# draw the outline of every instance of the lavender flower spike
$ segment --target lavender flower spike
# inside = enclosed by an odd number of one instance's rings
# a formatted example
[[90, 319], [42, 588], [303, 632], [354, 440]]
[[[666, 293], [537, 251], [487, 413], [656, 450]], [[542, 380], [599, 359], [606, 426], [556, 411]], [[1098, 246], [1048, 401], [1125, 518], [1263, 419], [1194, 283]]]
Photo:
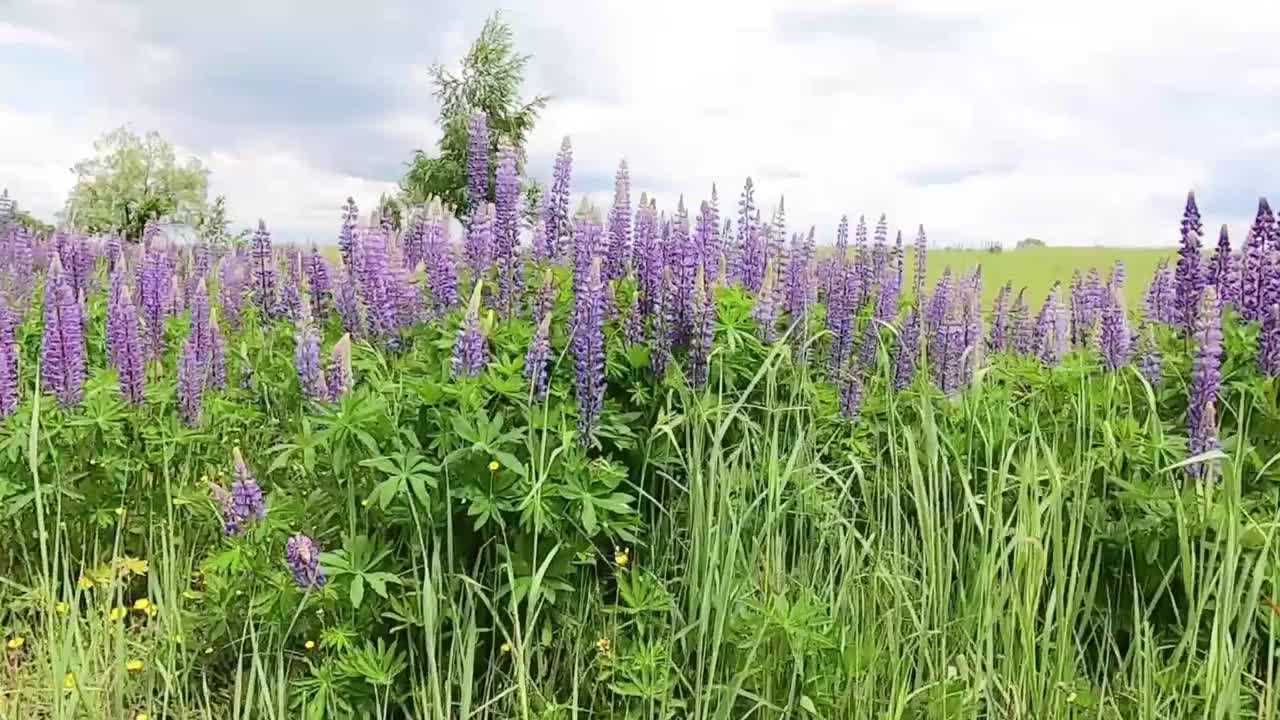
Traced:
[[178, 357], [177, 400], [179, 415], [186, 426], [194, 427], [199, 424], [202, 413], [203, 392], [205, 383], [205, 373], [200, 357], [199, 347], [193, 332], [183, 345]]
[[529, 381], [531, 394], [535, 402], [545, 399], [549, 387], [550, 329], [552, 315], [548, 312], [543, 315], [531, 339], [525, 362], [525, 377]]
[[118, 373], [120, 391], [125, 400], [135, 406], [140, 406], [144, 401], [145, 367], [143, 351], [142, 329], [136, 306], [133, 302], [127, 285], [122, 284], [118, 302], [109, 309], [112, 319], [112, 332], [108, 339], [114, 349], [112, 353], [113, 363]]
[[1124, 300], [1118, 288], [1110, 292], [1103, 309], [1101, 324], [1101, 347], [1104, 363], [1108, 370], [1115, 371], [1129, 364], [1132, 354], [1132, 344]]
[[327, 579], [319, 563], [319, 549], [316, 543], [311, 538], [304, 534], [299, 533], [292, 536], [286, 543], [286, 559], [291, 571], [295, 584], [300, 590], [308, 591], [321, 589], [325, 584]]
[[239, 536], [244, 534], [252, 522], [266, 519], [266, 506], [262, 490], [246, 464], [239, 448], [233, 449], [234, 479], [230, 491], [221, 493], [225, 535], [230, 536]]
[[20, 397], [19, 357], [21, 353], [16, 341], [17, 314], [12, 311], [4, 300], [0, 298], [0, 418], [7, 418], [16, 412]]
[[304, 318], [300, 323], [296, 335], [295, 364], [302, 394], [305, 399], [313, 401], [326, 401], [330, 397], [321, 363], [319, 338], [309, 318]]
[[578, 404], [578, 427], [581, 442], [585, 445], [592, 444], [602, 411], [605, 387], [604, 300], [604, 287], [602, 275], [601, 258], [597, 256], [591, 262], [589, 271], [584, 281], [575, 290], [574, 321], [572, 347], [575, 360], [576, 382], [576, 392]]
[[488, 342], [480, 318], [480, 309], [483, 287], [483, 283], [476, 282], [461, 328], [458, 332], [452, 363], [452, 373], [455, 378], [467, 377], [471, 378], [480, 375], [487, 366], [489, 358]]
[[351, 348], [351, 334], [344, 334], [335, 345], [332, 352], [330, 364], [326, 376], [326, 383], [330, 393], [330, 400], [336, 402], [350, 392], [354, 385], [354, 376], [352, 367]]
[[[1217, 448], [1217, 431], [1214, 410], [1222, 378], [1220, 365], [1222, 350], [1221, 310], [1216, 289], [1211, 286], [1206, 288], [1200, 299], [1194, 321], [1194, 338], [1195, 352], [1189, 390], [1187, 427], [1189, 440], [1189, 451], [1193, 456]], [[1206, 465], [1197, 464], [1188, 466], [1189, 473], [1196, 478], [1206, 477], [1208, 473]]]
[[467, 162], [467, 176], [468, 202], [471, 208], [484, 207], [488, 202], [489, 172], [489, 158], [490, 144], [487, 117], [484, 113], [476, 113], [470, 118], [468, 137]]
[[83, 387], [86, 375], [86, 354], [83, 331], [82, 308], [55, 252], [51, 257], [49, 270], [45, 282], [44, 323], [41, 351], [41, 375], [45, 389], [52, 393], [65, 409], [79, 404], [83, 396]]

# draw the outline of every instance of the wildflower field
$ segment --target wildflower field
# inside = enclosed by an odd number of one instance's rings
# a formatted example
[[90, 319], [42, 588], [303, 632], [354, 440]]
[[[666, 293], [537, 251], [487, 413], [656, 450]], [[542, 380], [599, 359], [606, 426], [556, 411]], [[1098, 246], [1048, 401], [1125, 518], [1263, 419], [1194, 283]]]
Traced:
[[[179, 246], [152, 232], [143, 243], [7, 228], [0, 239], [0, 513], [0, 716], [8, 718], [1189, 718], [1277, 717], [1280, 402], [1280, 233], [1265, 201], [1243, 243], [1202, 244], [1200, 212], [1189, 197], [1177, 260], [1081, 268], [1072, 282], [1030, 290], [989, 279], [981, 263], [930, 274], [924, 229], [903, 240], [883, 222], [792, 233], [781, 205], [765, 216], [749, 179], [735, 206], [663, 207], [632, 193], [624, 163], [607, 217], [571, 213], [571, 149], [566, 141], [535, 224], [524, 224], [515, 151], [472, 153], [470, 209], [455, 240], [440, 206], [417, 208], [403, 228], [362, 222], [352, 200], [335, 219], [336, 258], [316, 248], [274, 247], [265, 223], [245, 247]], [[1000, 264], [1018, 256], [963, 253], [959, 258]], [[485, 118], [470, 125], [475, 147], [487, 147]]]

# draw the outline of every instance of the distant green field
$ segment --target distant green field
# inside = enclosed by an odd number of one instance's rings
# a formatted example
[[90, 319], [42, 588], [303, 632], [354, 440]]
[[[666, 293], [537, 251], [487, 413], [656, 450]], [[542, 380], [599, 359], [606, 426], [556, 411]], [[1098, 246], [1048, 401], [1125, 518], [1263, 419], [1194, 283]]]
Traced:
[[[1056, 280], [1069, 287], [1073, 272], [1078, 269], [1083, 273], [1093, 266], [1106, 278], [1117, 260], [1123, 261], [1127, 271], [1126, 293], [1131, 305], [1138, 305], [1160, 258], [1172, 258], [1176, 251], [1172, 248], [1139, 249], [1135, 248], [1073, 248], [1041, 248], [1005, 251], [1000, 253], [960, 250], [931, 250], [928, 255], [928, 281], [931, 286], [948, 266], [956, 273], [969, 270], [976, 264], [982, 265], [984, 302], [990, 303], [1005, 282], [1012, 282], [1015, 291], [1025, 285], [1029, 304], [1037, 308]], [[907, 275], [914, 264], [913, 253], [909, 251], [906, 260]]]

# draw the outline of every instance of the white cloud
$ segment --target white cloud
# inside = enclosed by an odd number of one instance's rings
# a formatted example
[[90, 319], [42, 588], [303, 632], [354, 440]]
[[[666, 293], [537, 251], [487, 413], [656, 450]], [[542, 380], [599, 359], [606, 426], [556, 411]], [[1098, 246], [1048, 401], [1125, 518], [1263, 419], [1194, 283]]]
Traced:
[[[888, 214], [895, 227], [924, 223], [937, 243], [1013, 242], [1030, 235], [1058, 243], [1170, 244], [1185, 189], [1199, 189], [1207, 223], [1243, 224], [1257, 195], [1280, 189], [1280, 165], [1263, 157], [1280, 133], [1279, 65], [1270, 28], [1280, 26], [1280, 3], [1167, 1], [1158, 5], [1095, 0], [1053, 5], [1005, 0], [723, 0], [585, 4], [568, 0], [517, 0], [508, 10], [520, 47], [534, 54], [526, 89], [556, 96], [530, 141], [531, 172], [545, 178], [562, 136], [574, 137], [576, 188], [604, 204], [617, 160], [628, 158], [637, 190], [652, 189], [670, 206], [681, 191], [692, 208], [719, 183], [722, 212], [731, 214], [744, 177], [752, 174], [765, 212], [785, 193], [793, 227], [815, 224], [828, 239], [840, 214]], [[0, 131], [24, 141], [0, 145], [0, 177], [28, 207], [56, 209], [71, 180], [66, 171], [108, 119], [156, 129], [206, 159], [239, 222], [261, 217], [295, 237], [330, 238], [347, 193], [368, 205], [392, 186], [413, 148], [431, 146], [438, 134], [425, 68], [434, 61], [452, 62], [465, 48], [488, 8], [434, 2], [388, 3], [386, 15], [338, 12], [299, 3], [228, 2], [195, 20], [154, 5], [52, 0], [0, 24], [0, 61], [17, 47], [57, 50], [79, 59], [97, 80], [95, 97], [67, 97], [62, 108], [33, 111], [8, 98], [0, 100]]]

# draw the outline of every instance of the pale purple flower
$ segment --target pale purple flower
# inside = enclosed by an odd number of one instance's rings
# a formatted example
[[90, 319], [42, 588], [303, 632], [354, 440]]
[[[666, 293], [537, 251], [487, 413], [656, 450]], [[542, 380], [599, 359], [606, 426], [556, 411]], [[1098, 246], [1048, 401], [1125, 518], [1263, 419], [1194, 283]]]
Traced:
[[529, 383], [531, 395], [536, 402], [545, 399], [549, 387], [550, 339], [550, 328], [552, 317], [549, 313], [544, 315], [537, 324], [526, 355], [525, 364], [525, 376]]
[[743, 191], [739, 202], [738, 243], [738, 251], [741, 263], [740, 274], [736, 279], [751, 292], [758, 292], [763, 282], [767, 255], [764, 239], [755, 218], [756, 212], [754, 201], [754, 184], [749, 176], [745, 182]]
[[311, 322], [303, 319], [297, 330], [295, 340], [295, 365], [302, 394], [305, 399], [313, 401], [327, 401], [330, 397], [321, 363], [319, 337]]
[[464, 243], [465, 260], [471, 271], [473, 281], [477, 282], [488, 272], [492, 262], [493, 228], [493, 217], [495, 210], [491, 204], [479, 204], [473, 207], [471, 217], [467, 225]]
[[548, 259], [560, 257], [565, 251], [566, 242], [572, 231], [569, 212], [570, 208], [570, 189], [572, 166], [572, 149], [570, 139], [566, 136], [563, 140], [555, 161], [551, 186], [547, 195], [547, 207], [543, 220], [544, 239], [542, 252], [546, 253]]
[[353, 265], [354, 260], [353, 253], [353, 248], [356, 238], [356, 231], [359, 213], [357, 205], [352, 197], [348, 197], [342, 209], [342, 222], [339, 235], [338, 244], [343, 263], [343, 267], [349, 270]]
[[498, 273], [498, 310], [502, 317], [509, 318], [514, 315], [520, 290], [520, 259], [518, 255], [520, 203], [520, 180], [517, 167], [516, 150], [505, 142], [500, 150], [495, 182], [495, 196], [493, 234], [493, 257]]
[[16, 412], [21, 394], [21, 386], [19, 372], [20, 349], [16, 340], [16, 331], [19, 320], [17, 314], [10, 309], [7, 303], [0, 299], [0, 418], [7, 418]]
[[919, 342], [921, 326], [920, 317], [920, 312], [916, 307], [912, 307], [900, 332], [900, 339], [896, 349], [894, 386], [897, 390], [902, 390], [910, 386], [915, 377], [919, 353]]
[[488, 341], [480, 317], [480, 307], [483, 287], [481, 283], [476, 283], [472, 296], [456, 339], [452, 363], [452, 373], [454, 378], [473, 378], [479, 376], [487, 367], [489, 359], [489, 350]]
[[625, 276], [630, 265], [631, 235], [631, 191], [629, 171], [626, 159], [620, 161], [616, 174], [613, 202], [608, 219], [608, 251], [606, 255], [604, 268], [606, 281], [617, 281]]
[[468, 135], [467, 164], [467, 174], [468, 202], [471, 208], [484, 207], [488, 204], [490, 139], [487, 116], [483, 113], [475, 113], [470, 117]]
[[[592, 444], [603, 407], [605, 386], [604, 287], [600, 257], [592, 257], [586, 280], [575, 287], [574, 308], [574, 321], [571, 345], [575, 361], [576, 394], [578, 407], [578, 429], [582, 444]], [[578, 251], [579, 263], [589, 252]]]
[[1138, 331], [1136, 358], [1139, 371], [1151, 386], [1155, 389], [1159, 389], [1163, 384], [1163, 360], [1155, 336], [1155, 329], [1152, 323], [1143, 323]]
[[332, 298], [332, 288], [328, 263], [319, 252], [314, 243], [307, 259], [306, 268], [307, 280], [310, 297], [312, 316], [318, 320], [322, 320], [327, 316]]
[[109, 300], [108, 315], [108, 340], [110, 361], [117, 371], [121, 395], [131, 404], [137, 406], [143, 404], [145, 383], [145, 361], [143, 352], [142, 329], [137, 309], [124, 278], [123, 264], [121, 263], [111, 279], [112, 296]]
[[[1190, 454], [1197, 455], [1217, 448], [1217, 430], [1214, 409], [1221, 383], [1221, 361], [1222, 349], [1221, 310], [1216, 290], [1210, 285], [1202, 294], [1195, 314], [1193, 340], [1195, 352], [1189, 389], [1187, 426]], [[1206, 466], [1201, 464], [1188, 466], [1189, 473], [1194, 477], [1207, 476]]]
[[179, 416], [186, 425], [193, 427], [200, 423], [202, 413], [203, 395], [205, 383], [205, 372], [200, 359], [198, 347], [195, 335], [191, 334], [184, 343], [179, 354], [177, 368], [177, 404]]
[[270, 235], [263, 221], [259, 220], [258, 228], [253, 237], [252, 259], [253, 263], [253, 293], [254, 301], [262, 313], [264, 318], [274, 318], [277, 305], [276, 276], [275, 262]]
[[225, 534], [230, 537], [243, 535], [253, 522], [264, 520], [266, 516], [266, 506], [263, 492], [246, 464], [239, 448], [234, 448], [233, 453], [233, 482], [229, 491], [222, 491], [221, 495]]
[[344, 334], [334, 346], [326, 376], [326, 384], [330, 394], [330, 400], [336, 402], [349, 393], [354, 386], [354, 375], [352, 366], [351, 347], [351, 334]]
[[289, 538], [286, 544], [286, 560], [288, 564], [296, 586], [303, 592], [321, 589], [326, 583], [327, 579], [324, 572], [319, 563], [320, 550], [312, 539], [304, 534], [298, 533]]
[[1105, 301], [1101, 321], [1101, 348], [1104, 364], [1108, 370], [1115, 371], [1129, 364], [1132, 357], [1132, 340], [1124, 300], [1119, 288], [1111, 290]]

